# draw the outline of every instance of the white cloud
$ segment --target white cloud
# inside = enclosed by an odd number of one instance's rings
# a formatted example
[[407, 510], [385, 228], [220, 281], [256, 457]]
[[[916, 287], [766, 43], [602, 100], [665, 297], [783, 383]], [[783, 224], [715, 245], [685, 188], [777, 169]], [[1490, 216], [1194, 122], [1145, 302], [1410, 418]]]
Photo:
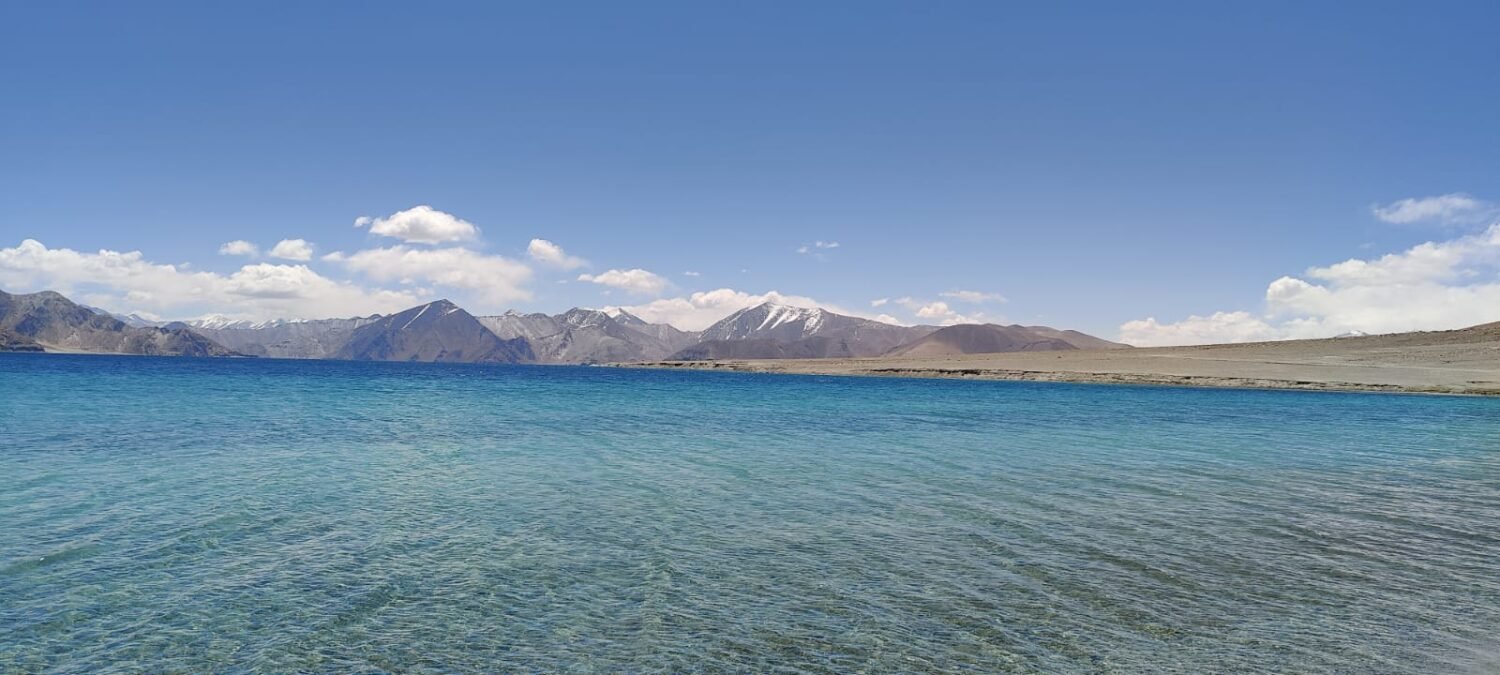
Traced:
[[685, 271], [682, 276], [693, 277], [699, 277], [702, 275], [696, 271]]
[[1121, 340], [1139, 346], [1155, 346], [1326, 337], [1351, 332], [1381, 333], [1453, 329], [1500, 320], [1500, 223], [1483, 232], [1445, 241], [1420, 244], [1405, 251], [1369, 260], [1353, 259], [1325, 267], [1310, 268], [1300, 277], [1284, 276], [1270, 283], [1265, 292], [1265, 311], [1259, 316], [1243, 311], [1219, 312], [1207, 317], [1193, 316], [1177, 323], [1162, 323], [1150, 318], [1121, 325]]
[[1493, 205], [1461, 193], [1452, 193], [1433, 197], [1402, 199], [1383, 206], [1372, 206], [1372, 211], [1377, 218], [1386, 222], [1398, 224], [1406, 224], [1422, 222], [1456, 223], [1481, 221], [1495, 210]]
[[858, 315], [804, 296], [787, 295], [774, 291], [758, 295], [727, 288], [693, 293], [689, 296], [660, 299], [645, 304], [622, 307], [627, 311], [647, 321], [655, 323], [667, 323], [684, 330], [701, 330], [735, 312], [767, 302], [810, 308], [819, 307], [842, 314]]
[[809, 245], [803, 245], [797, 248], [796, 252], [800, 254], [807, 254], [818, 249], [834, 249], [840, 246], [839, 242], [833, 241], [823, 241], [819, 240]]
[[971, 304], [996, 303], [1003, 303], [1008, 301], [1002, 294], [968, 290], [955, 290], [939, 293], [939, 296]]
[[217, 251], [221, 255], [225, 255], [255, 257], [259, 255], [259, 250], [257, 246], [249, 241], [241, 240], [235, 240], [222, 244]]
[[938, 301], [923, 305], [917, 308], [916, 313], [916, 317], [926, 319], [941, 318], [953, 314], [947, 303]]
[[945, 325], [984, 323], [998, 320], [998, 317], [988, 317], [983, 312], [961, 313], [954, 310], [948, 303], [941, 301], [932, 301], [908, 297], [901, 297], [885, 301], [904, 308], [914, 314], [919, 323]]
[[310, 318], [393, 312], [420, 303], [419, 293], [365, 288], [321, 276], [303, 265], [261, 264], [246, 265], [230, 275], [190, 271], [180, 266], [150, 262], [139, 251], [123, 252], [104, 250], [88, 254], [67, 248], [51, 249], [36, 240], [26, 239], [17, 247], [0, 249], [0, 285], [15, 291], [53, 290], [90, 299], [91, 304], [106, 305], [126, 313], [143, 311], [159, 316], [191, 316], [213, 311], [243, 319]]
[[527, 250], [529, 256], [539, 263], [560, 269], [569, 270], [587, 266], [589, 262], [579, 257], [568, 255], [562, 247], [550, 241], [542, 239], [532, 239]]
[[425, 205], [420, 205], [409, 209], [400, 211], [382, 219], [362, 216], [354, 222], [355, 227], [368, 227], [372, 233], [413, 243], [436, 244], [451, 242], [470, 241], [478, 238], [480, 228], [453, 215]]
[[313, 254], [313, 248], [310, 243], [302, 239], [286, 239], [278, 242], [268, 254], [272, 257], [295, 261], [307, 261], [311, 259]]
[[578, 280], [607, 286], [640, 295], [659, 295], [670, 286], [670, 282], [663, 277], [643, 269], [636, 268], [627, 270], [612, 269], [597, 275], [583, 274], [579, 276]]
[[325, 261], [338, 263], [375, 281], [396, 282], [408, 285], [423, 283], [469, 291], [478, 299], [490, 305], [473, 311], [503, 309], [503, 303], [531, 299], [531, 293], [525, 286], [532, 276], [532, 269], [523, 263], [499, 256], [482, 254], [462, 247], [431, 249], [417, 249], [399, 245], [391, 247], [363, 250], [347, 255], [337, 252], [323, 257]]
[[890, 298], [879, 298], [870, 302], [871, 306], [876, 308], [885, 306], [890, 302]]
[[925, 323], [936, 322], [940, 325], [946, 325], [984, 323], [985, 319], [982, 313], [963, 314], [953, 310], [946, 302], [937, 301], [924, 304], [915, 308], [915, 315]]
[[1120, 327], [1120, 338], [1124, 343], [1140, 346], [1159, 346], [1261, 341], [1278, 339], [1282, 335], [1276, 328], [1248, 312], [1238, 311], [1234, 312], [1217, 312], [1208, 317], [1193, 315], [1179, 322], [1162, 324], [1153, 317], [1128, 322]]

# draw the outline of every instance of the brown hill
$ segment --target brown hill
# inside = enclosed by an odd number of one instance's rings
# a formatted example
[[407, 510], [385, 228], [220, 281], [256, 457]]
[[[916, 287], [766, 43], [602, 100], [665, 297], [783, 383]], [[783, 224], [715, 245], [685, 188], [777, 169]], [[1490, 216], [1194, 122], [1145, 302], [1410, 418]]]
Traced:
[[1046, 351], [1065, 351], [1087, 349], [1123, 348], [1124, 346], [1074, 331], [1062, 331], [1046, 327], [1003, 326], [992, 324], [962, 324], [942, 328], [926, 336], [889, 351], [884, 355], [922, 358], [972, 354]]

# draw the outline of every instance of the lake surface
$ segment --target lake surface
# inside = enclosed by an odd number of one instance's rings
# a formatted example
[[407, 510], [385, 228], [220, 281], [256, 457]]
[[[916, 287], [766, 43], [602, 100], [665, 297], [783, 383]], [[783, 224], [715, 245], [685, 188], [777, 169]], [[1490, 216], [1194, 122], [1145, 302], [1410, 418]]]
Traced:
[[1500, 399], [786, 376], [554, 367], [504, 367], [0, 354], [0, 672], [594, 670], [1156, 672], [1493, 672], [1500, 667]]

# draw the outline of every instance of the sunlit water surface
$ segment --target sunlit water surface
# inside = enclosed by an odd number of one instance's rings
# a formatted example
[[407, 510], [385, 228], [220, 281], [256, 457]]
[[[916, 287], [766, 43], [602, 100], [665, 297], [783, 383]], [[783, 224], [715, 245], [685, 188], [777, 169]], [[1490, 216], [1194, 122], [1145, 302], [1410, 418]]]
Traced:
[[1500, 400], [1428, 397], [686, 373], [583, 368], [498, 367], [0, 354], [0, 672], [592, 670], [1162, 672], [1492, 672], [1500, 662]]

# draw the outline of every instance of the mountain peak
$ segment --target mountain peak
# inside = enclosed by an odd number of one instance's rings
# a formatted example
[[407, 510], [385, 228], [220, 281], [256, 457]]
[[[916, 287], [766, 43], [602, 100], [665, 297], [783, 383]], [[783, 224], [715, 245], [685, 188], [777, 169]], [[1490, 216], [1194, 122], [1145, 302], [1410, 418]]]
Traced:
[[646, 321], [620, 307], [611, 307], [600, 310], [618, 322], [626, 325], [635, 326], [650, 325]]
[[335, 354], [334, 358], [354, 360], [468, 362], [490, 362], [513, 363], [534, 360], [533, 353], [526, 339], [502, 339], [457, 305], [445, 298], [402, 311], [356, 328]]
[[826, 311], [821, 308], [815, 307], [806, 307], [777, 302], [768, 300], [750, 309], [764, 309], [773, 311], [819, 312]]
[[414, 310], [418, 310], [419, 314], [430, 312], [440, 316], [461, 312], [468, 313], [458, 305], [447, 299], [435, 300], [424, 305], [406, 310], [406, 312], [410, 312]]
[[613, 321], [607, 312], [599, 310], [574, 307], [558, 316], [558, 319], [567, 324], [576, 328], [596, 326]]

